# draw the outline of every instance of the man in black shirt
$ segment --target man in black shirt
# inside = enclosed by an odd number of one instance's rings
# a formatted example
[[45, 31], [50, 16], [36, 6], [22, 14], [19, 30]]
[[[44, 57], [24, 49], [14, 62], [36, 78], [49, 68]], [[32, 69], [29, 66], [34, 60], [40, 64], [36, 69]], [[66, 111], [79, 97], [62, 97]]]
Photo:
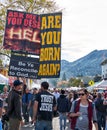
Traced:
[[56, 108], [56, 100], [54, 96], [54, 95], [49, 92], [48, 93], [48, 89], [49, 85], [48, 82], [42, 82], [41, 85], [41, 90], [42, 90], [41, 92], [37, 94], [36, 99], [34, 103], [34, 111], [33, 120], [36, 120], [35, 126], [35, 130], [52, 130], [52, 124], [53, 110], [57, 109]]
[[60, 130], [65, 130], [66, 128], [67, 112], [68, 114], [69, 110], [70, 104], [69, 102], [67, 97], [66, 99], [65, 90], [62, 89], [61, 92], [61, 94], [57, 100], [57, 109], [59, 113], [60, 126]]
[[19, 130], [20, 126], [20, 124], [23, 124], [21, 113], [21, 100], [22, 98], [19, 91], [22, 89], [22, 84], [23, 86], [22, 82], [18, 81], [20, 80], [15, 80], [13, 84], [14, 85], [13, 89], [9, 92], [8, 99], [8, 107], [7, 112], [9, 119], [9, 130]]

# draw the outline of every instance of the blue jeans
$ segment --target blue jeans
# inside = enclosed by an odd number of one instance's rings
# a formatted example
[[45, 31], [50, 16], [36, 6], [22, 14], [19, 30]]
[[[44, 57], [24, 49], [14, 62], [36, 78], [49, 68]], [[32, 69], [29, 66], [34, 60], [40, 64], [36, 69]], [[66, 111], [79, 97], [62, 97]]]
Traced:
[[31, 118], [32, 120], [33, 116], [33, 107], [31, 106], [29, 111], [29, 115]]
[[23, 115], [25, 122], [29, 122], [29, 114], [28, 105], [24, 104], [23, 103], [22, 108]]
[[59, 113], [60, 126], [60, 130], [65, 130], [66, 126], [66, 122], [67, 118], [66, 113]]
[[35, 124], [35, 130], [52, 130], [52, 121], [38, 120], [40, 121], [37, 120]]
[[106, 120], [106, 113], [104, 113], [97, 111], [97, 116], [98, 126], [98, 130], [101, 130], [103, 127], [103, 130], [105, 130]]

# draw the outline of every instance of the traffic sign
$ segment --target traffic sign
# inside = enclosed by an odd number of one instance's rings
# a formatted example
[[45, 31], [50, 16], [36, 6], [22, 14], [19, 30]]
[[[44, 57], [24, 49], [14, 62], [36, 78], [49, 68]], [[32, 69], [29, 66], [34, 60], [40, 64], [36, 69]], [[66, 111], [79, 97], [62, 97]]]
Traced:
[[92, 80], [90, 80], [88, 84], [91, 86], [95, 85], [94, 84], [94, 81]]

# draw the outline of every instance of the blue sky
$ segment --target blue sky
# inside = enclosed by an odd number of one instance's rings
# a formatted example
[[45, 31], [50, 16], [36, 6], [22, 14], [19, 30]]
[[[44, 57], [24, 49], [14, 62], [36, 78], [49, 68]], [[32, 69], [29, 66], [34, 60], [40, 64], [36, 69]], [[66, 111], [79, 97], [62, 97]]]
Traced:
[[107, 49], [107, 0], [62, 0], [56, 0], [57, 4], [61, 8], [63, 8], [62, 31], [62, 51], [61, 49], [62, 54], [61, 55], [62, 59], [64, 59], [70, 61], [74, 61], [86, 55], [92, 51], [96, 49], [98, 50]]

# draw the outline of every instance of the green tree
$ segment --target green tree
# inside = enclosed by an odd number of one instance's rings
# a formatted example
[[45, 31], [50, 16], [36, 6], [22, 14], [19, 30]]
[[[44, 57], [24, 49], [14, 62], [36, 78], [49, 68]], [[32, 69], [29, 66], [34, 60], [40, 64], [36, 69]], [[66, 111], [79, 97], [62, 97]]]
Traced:
[[76, 87], [74, 86], [79, 87], [79, 86], [83, 87], [83, 83], [82, 83], [80, 78], [71, 78], [69, 81], [69, 86], [71, 86]]
[[0, 58], [0, 68], [3, 67], [2, 60]]
[[67, 80], [65, 72], [64, 73], [62, 77], [62, 81], [66, 81]]

